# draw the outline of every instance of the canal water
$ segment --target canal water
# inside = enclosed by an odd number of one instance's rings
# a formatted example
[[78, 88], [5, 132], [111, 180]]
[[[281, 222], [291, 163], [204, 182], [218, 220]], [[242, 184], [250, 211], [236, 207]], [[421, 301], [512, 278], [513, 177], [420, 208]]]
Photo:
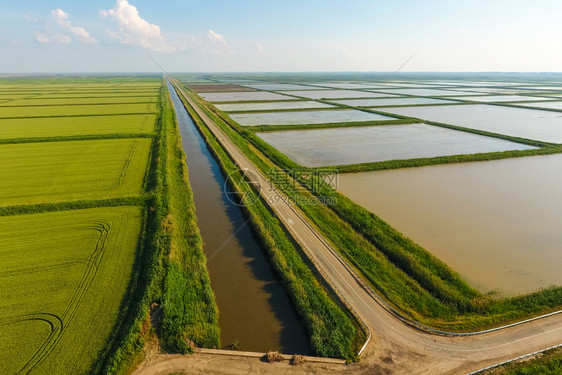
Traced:
[[277, 350], [284, 353], [311, 354], [309, 342], [305, 328], [299, 319], [280, 281], [276, 276], [240, 208], [229, 200], [225, 191], [225, 180], [217, 163], [209, 151], [204, 140], [183, 106], [172, 86], [168, 83], [171, 98], [175, 109], [189, 172], [189, 180], [192, 188], [199, 228], [203, 239], [208, 268], [219, 311], [219, 322], [221, 330], [221, 346], [227, 347], [236, 342], [239, 350], [260, 351]]

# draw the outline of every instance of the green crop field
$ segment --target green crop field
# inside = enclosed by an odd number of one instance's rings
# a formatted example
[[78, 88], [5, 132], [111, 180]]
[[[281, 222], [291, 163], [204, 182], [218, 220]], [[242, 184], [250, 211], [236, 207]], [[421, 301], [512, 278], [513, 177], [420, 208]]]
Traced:
[[155, 103], [158, 98], [156, 91], [152, 96], [136, 97], [137, 96], [117, 97], [82, 98], [65, 98], [53, 99], [48, 97], [42, 98], [25, 99], [15, 100], [2, 104], [2, 106], [34, 106], [69, 105], [101, 104], [115, 104], [138, 103]]
[[[182, 344], [185, 350], [191, 341], [201, 346], [216, 348], [219, 344], [218, 314], [207, 273], [200, 270], [205, 264], [185, 167], [185, 155], [179, 151], [178, 140], [167, 133], [176, 130], [161, 78], [99, 77], [22, 77], [0, 80], [0, 273], [2, 304], [0, 311], [0, 373], [83, 374], [126, 373], [139, 354], [144, 342], [162, 329], [150, 328], [149, 305], [162, 302], [163, 294], [197, 290], [196, 294], [177, 305], [171, 303], [166, 308], [168, 326], [164, 338], [166, 347]], [[191, 282], [171, 284], [178, 272]], [[179, 228], [190, 228], [186, 238]], [[181, 259], [170, 259], [172, 254], [183, 254]], [[167, 108], [165, 124], [162, 119], [163, 107]], [[194, 269], [200, 276], [190, 280]]]
[[111, 139], [106, 140], [11, 144], [0, 146], [0, 206], [30, 204], [76, 200], [109, 198], [121, 196], [137, 195], [141, 193], [147, 165], [151, 139]]
[[145, 258], [148, 207], [143, 207], [145, 197], [150, 197], [148, 168], [151, 163], [151, 150], [158, 125], [160, 79], [112, 78], [36, 78], [24, 78], [0, 80], [0, 125], [0, 269], [2, 305], [0, 312], [0, 373], [25, 373], [72, 374], [105, 373], [118, 348], [133, 328], [130, 323], [147, 310], [141, 296], [149, 292], [145, 275], [150, 264]]
[[95, 100], [108, 99], [130, 98], [130, 100], [136, 99], [139, 101], [150, 101], [153, 97], [156, 101], [158, 97], [158, 94], [152, 91], [144, 92], [145, 91], [139, 92], [136, 91], [132, 92], [113, 92], [109, 93], [105, 92], [100, 93], [98, 92], [87, 92], [85, 93], [81, 92], [77, 93], [62, 91], [54, 91], [56, 92], [40, 93], [36, 93], [36, 92], [24, 94], [25, 93], [4, 94], [0, 94], [0, 100], [8, 100], [13, 101], [25, 99], [26, 100], [43, 100], [48, 101], [52, 100], [67, 99], [76, 100], [81, 99], [85, 99], [85, 103], [93, 103], [89, 99]]
[[54, 117], [40, 118], [0, 119], [0, 139], [25, 138], [94, 135], [120, 133], [149, 133], [153, 131], [157, 116], [154, 114], [141, 114], [137, 115], [96, 116], [74, 117], [66, 117], [58, 118]]
[[9, 94], [1, 93], [0, 96], [0, 100], [17, 100], [27, 98], [34, 95], [35, 94]]
[[0, 109], [0, 118], [42, 117], [59, 116], [73, 116], [90, 115], [113, 114], [151, 113], [155, 113], [157, 108], [156, 103], [147, 103], [143, 104], [129, 104], [95, 105], [81, 105], [67, 106], [63, 105], [57, 106], [19, 107], [8, 107]]
[[2, 308], [0, 312], [0, 358], [10, 358], [2, 361], [1, 372], [7, 374], [22, 373], [75, 374], [88, 372], [100, 349], [110, 337], [117, 322], [121, 302], [126, 293], [142, 223], [142, 209], [138, 207], [100, 208], [0, 217], [0, 294], [2, 298]]
[[100, 93], [95, 92], [93, 93], [83, 93], [61, 92], [52, 93], [49, 95], [41, 95], [33, 97], [39, 99], [86, 99], [109, 98], [135, 98], [142, 99], [143, 101], [147, 98], [150, 98], [156, 95], [157, 98], [157, 93], [151, 91], [145, 92], [144, 91], [140, 92], [134, 91], [136, 92], [122, 92]]

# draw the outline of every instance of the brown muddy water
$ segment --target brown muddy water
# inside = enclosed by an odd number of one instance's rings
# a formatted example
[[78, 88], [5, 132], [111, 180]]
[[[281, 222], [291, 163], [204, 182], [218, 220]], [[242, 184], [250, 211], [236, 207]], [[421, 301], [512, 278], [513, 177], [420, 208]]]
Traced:
[[240, 208], [230, 201], [224, 188], [225, 180], [218, 165], [207, 148], [206, 144], [172, 88], [168, 85], [179, 124], [183, 147], [188, 157], [186, 157], [199, 227], [203, 240], [212, 287], [215, 293], [219, 311], [219, 322], [221, 330], [221, 345], [225, 348], [237, 340], [239, 350], [256, 351], [280, 350], [280, 352], [310, 354], [309, 340], [305, 329], [298, 317], [280, 281], [276, 276]]
[[484, 292], [500, 289], [502, 295], [512, 295], [529, 292], [552, 285], [562, 285], [562, 173], [562, 154], [481, 162], [340, 175], [338, 179], [338, 189], [353, 200], [376, 214], [395, 228], [447, 263], [474, 286]]

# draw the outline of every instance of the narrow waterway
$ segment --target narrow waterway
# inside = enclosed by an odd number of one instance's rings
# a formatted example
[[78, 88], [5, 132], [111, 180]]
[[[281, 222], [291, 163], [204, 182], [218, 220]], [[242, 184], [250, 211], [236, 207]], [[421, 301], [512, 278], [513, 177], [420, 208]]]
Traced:
[[305, 329], [293, 308], [286, 293], [271, 267], [240, 208], [229, 201], [225, 191], [225, 180], [217, 163], [209, 151], [204, 140], [183, 106], [172, 86], [168, 83], [171, 98], [175, 109], [189, 172], [189, 178], [193, 193], [199, 227], [203, 240], [212, 287], [215, 293], [219, 310], [219, 322], [221, 330], [221, 343], [225, 348], [237, 341], [239, 350], [258, 351], [278, 350], [285, 353], [310, 354], [309, 341]]

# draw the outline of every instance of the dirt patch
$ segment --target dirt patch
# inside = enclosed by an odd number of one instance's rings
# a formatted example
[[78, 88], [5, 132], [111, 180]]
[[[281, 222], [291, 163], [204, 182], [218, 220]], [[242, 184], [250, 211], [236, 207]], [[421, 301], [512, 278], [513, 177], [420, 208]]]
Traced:
[[192, 85], [188, 85], [189, 88], [199, 93], [204, 92], [206, 93], [211, 92], [232, 92], [253, 91], [257, 90], [253, 89], [234, 84], [194, 84]]

